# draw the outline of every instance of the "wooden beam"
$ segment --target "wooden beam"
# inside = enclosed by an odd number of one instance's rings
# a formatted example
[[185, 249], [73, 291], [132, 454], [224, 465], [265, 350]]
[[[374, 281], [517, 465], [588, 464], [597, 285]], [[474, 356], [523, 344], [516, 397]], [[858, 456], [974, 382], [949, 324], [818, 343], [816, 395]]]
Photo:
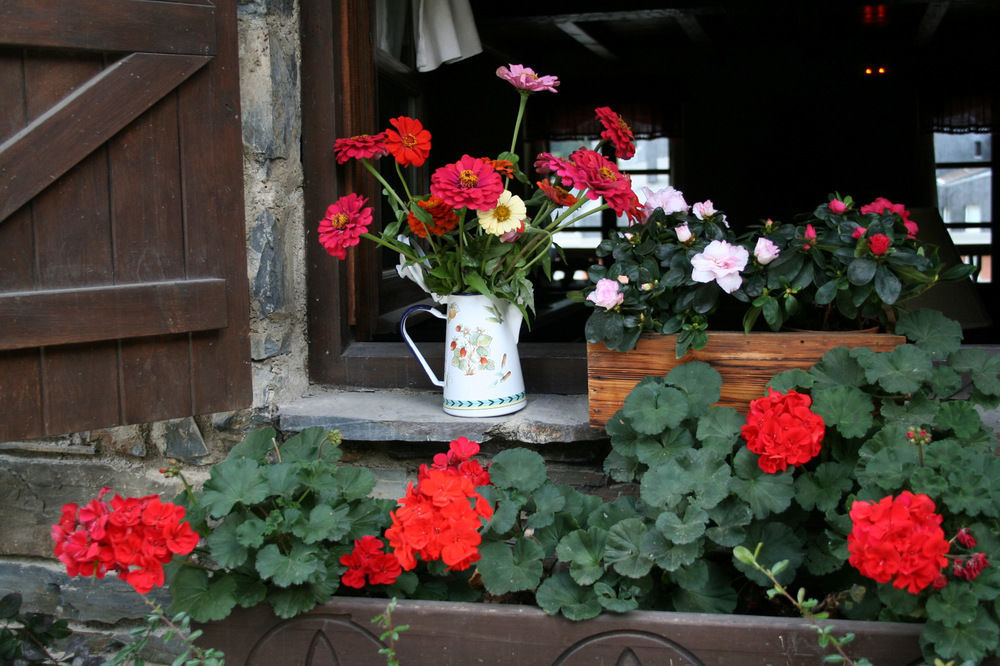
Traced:
[[575, 23], [570, 21], [556, 22], [557, 27], [585, 48], [602, 58], [609, 60], [618, 60], [617, 56]]
[[0, 223], [211, 60], [210, 56], [184, 56], [136, 53], [128, 56], [102, 71], [0, 145]]
[[31, 47], [129, 52], [138, 51], [158, 53], [212, 55], [216, 54], [215, 23], [215, 7], [208, 5], [138, 0], [4, 0], [0, 5], [0, 44]]
[[226, 280], [219, 278], [202, 279], [65, 289], [0, 293], [0, 351], [17, 349], [219, 329], [228, 326]]
[[923, 45], [929, 42], [937, 30], [947, 11], [950, 3], [947, 0], [928, 2], [920, 23], [914, 40], [916, 45]]

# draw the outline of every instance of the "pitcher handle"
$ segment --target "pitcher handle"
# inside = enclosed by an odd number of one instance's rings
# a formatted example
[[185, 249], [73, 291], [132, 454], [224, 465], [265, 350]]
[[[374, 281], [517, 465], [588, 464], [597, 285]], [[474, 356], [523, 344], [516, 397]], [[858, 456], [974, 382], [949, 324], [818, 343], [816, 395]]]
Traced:
[[407, 318], [412, 314], [418, 311], [426, 311], [436, 317], [442, 319], [446, 319], [447, 314], [429, 305], [423, 304], [418, 304], [407, 309], [402, 316], [400, 320], [400, 331], [403, 338], [410, 350], [420, 363], [428, 377], [435, 386], [442, 387], [446, 384], [437, 377], [409, 335], [405, 326]]

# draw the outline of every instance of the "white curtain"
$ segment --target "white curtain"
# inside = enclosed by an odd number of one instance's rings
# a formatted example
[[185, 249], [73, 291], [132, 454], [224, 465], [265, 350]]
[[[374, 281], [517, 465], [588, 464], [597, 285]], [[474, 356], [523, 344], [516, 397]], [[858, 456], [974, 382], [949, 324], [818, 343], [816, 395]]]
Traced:
[[434, 70], [442, 64], [457, 61], [481, 53], [482, 49], [469, 0], [413, 0], [414, 27], [416, 34], [416, 51], [417, 69], [422, 72]]

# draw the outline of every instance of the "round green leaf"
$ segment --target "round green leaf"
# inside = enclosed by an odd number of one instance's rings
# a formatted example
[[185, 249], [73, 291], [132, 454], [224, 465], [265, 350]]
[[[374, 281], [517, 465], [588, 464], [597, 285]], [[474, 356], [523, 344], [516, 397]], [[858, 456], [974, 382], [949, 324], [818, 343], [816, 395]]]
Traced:
[[561, 612], [568, 619], [576, 621], [593, 618], [600, 614], [602, 607], [593, 588], [581, 586], [575, 582], [567, 572], [558, 572], [544, 581], [538, 588], [535, 595], [536, 601], [545, 612], [551, 615]]
[[848, 265], [847, 276], [851, 284], [856, 285], [864, 285], [872, 281], [876, 273], [877, 264], [869, 258], [863, 257], [857, 257]]
[[624, 401], [623, 413], [637, 432], [648, 434], [657, 434], [669, 428], [677, 427], [688, 414], [688, 399], [679, 389], [650, 382], [643, 382], [631, 391]]
[[515, 448], [502, 451], [493, 457], [490, 469], [490, 475], [493, 484], [500, 488], [509, 488], [528, 493], [538, 488], [546, 481], [547, 475], [544, 460], [541, 455], [536, 452], [522, 448]]

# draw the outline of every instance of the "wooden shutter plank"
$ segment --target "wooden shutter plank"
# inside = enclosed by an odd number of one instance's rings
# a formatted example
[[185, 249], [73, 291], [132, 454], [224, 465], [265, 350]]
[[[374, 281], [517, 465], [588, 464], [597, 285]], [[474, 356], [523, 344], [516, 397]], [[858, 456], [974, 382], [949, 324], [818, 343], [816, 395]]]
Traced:
[[33, 47], [64, 48], [87, 50], [211, 55], [216, 52], [214, 28], [214, 6], [166, 2], [123, 0], [5, 0], [0, 5], [0, 43]]
[[[119, 283], [162, 281], [185, 277], [184, 235], [177, 120], [177, 95], [170, 94], [109, 141], [111, 185], [110, 192], [115, 244], [115, 271]], [[140, 423], [191, 414], [190, 345], [188, 334], [123, 340], [119, 346], [122, 380], [122, 416], [125, 423]], [[224, 302], [218, 306], [224, 316]]]
[[0, 350], [5, 350], [224, 328], [228, 324], [226, 288], [226, 279], [216, 278], [95, 287], [0, 293], [0, 321], [5, 322], [0, 344]]
[[35, 350], [18, 351], [0, 352], [0, 415], [17, 415], [17, 420], [0, 419], [0, 443], [15, 439], [40, 437], [44, 435], [40, 373], [39, 351]]
[[117, 342], [101, 342], [85, 345], [71, 345], [41, 350], [43, 380], [42, 384], [45, 434], [57, 434], [118, 425], [122, 423], [119, 407], [120, 403], [120, 389], [118, 379]]
[[0, 222], [75, 165], [208, 62], [211, 57], [162, 55], [143, 53], [135, 53], [117, 62], [89, 80], [0, 146]]

